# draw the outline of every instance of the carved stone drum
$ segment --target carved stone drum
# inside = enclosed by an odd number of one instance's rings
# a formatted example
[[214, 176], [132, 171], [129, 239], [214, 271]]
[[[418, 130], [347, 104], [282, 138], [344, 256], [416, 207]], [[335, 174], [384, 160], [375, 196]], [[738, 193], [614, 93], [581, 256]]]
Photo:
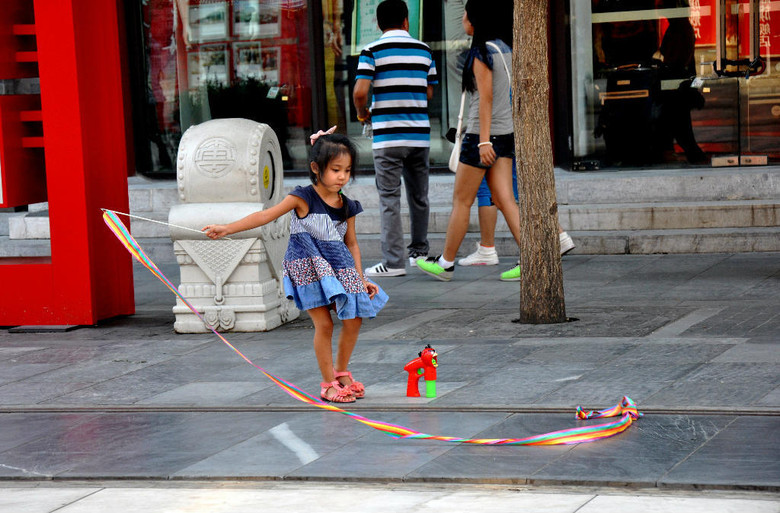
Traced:
[[[180, 266], [180, 291], [203, 316], [208, 324], [219, 331], [267, 331], [298, 317], [299, 313], [292, 302], [286, 299], [283, 288], [282, 261], [289, 239], [289, 214], [259, 228], [231, 235], [229, 239], [211, 240], [194, 232], [209, 224], [225, 224], [274, 205], [284, 197], [282, 159], [278, 139], [270, 126], [245, 119], [217, 119], [190, 127], [181, 138], [176, 165], [179, 203], [171, 208], [169, 219], [175, 255]], [[174, 329], [180, 333], [208, 332], [208, 327], [177, 298]]]

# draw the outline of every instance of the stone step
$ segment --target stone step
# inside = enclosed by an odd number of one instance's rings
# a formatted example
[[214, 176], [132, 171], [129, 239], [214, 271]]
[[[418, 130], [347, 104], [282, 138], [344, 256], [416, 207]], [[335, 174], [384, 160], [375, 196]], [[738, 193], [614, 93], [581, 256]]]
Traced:
[[[577, 246], [568, 254], [648, 254], [671, 253], [729, 253], [752, 252], [780, 252], [780, 227], [765, 227], [763, 228], [716, 228], [702, 229], [656, 230], [568, 231], [570, 235]], [[518, 252], [517, 245], [509, 232], [495, 232], [495, 244], [499, 256], [516, 256]], [[365, 262], [367, 257], [380, 258], [381, 254], [378, 235], [361, 235], [359, 239], [361, 251]], [[458, 256], [462, 257], [474, 251], [475, 245], [479, 240], [479, 233], [468, 233], [458, 252]], [[430, 233], [429, 240], [432, 254], [441, 252], [445, 237], [445, 233]]]
[[[580, 231], [601, 230], [649, 230], [715, 228], [739, 228], [768, 227], [780, 225], [780, 201], [774, 203], [763, 200], [684, 202], [676, 203], [635, 203], [580, 205], [559, 205], [560, 221], [563, 229]], [[18, 215], [7, 219], [11, 239], [49, 239], [48, 220], [44, 212], [37, 212], [26, 216]], [[167, 220], [167, 212], [134, 212], [145, 219], [132, 218], [130, 222], [131, 232], [138, 238], [169, 237], [169, 228], [164, 224]], [[356, 228], [359, 234], [380, 233], [380, 214], [378, 208], [366, 208], [357, 219]], [[446, 232], [451, 208], [447, 206], [433, 206], [430, 212], [429, 233]], [[477, 207], [473, 206], [471, 212], [469, 231], [479, 231]], [[507, 226], [503, 216], [499, 216], [496, 231], [508, 231]], [[408, 209], [402, 208], [401, 215], [405, 226], [409, 226]]]
[[[630, 171], [577, 173], [560, 170], [555, 171], [557, 198], [560, 205], [578, 205], [673, 202], [727, 201], [750, 200], [780, 200], [780, 166], [758, 168]], [[155, 181], [140, 177], [131, 177], [129, 181], [130, 209], [134, 212], [168, 212], [171, 206], [178, 203], [176, 183], [172, 181]], [[373, 176], [359, 176], [344, 189], [349, 197], [360, 201], [364, 208], [378, 208], [378, 199]], [[451, 205], [454, 174], [437, 174], [430, 177], [429, 198], [432, 207]], [[310, 183], [307, 178], [290, 178], [285, 180], [285, 187], [288, 191], [298, 185], [306, 186]], [[402, 187], [402, 204], [407, 201]]]
[[675, 202], [597, 204], [583, 205], [559, 205], [561, 225], [579, 231], [597, 230], [652, 230], [714, 228], [745, 228], [778, 226], [780, 222], [780, 199], [772, 200], [762, 200], [718, 201], [697, 201]]
[[9, 236], [9, 219], [17, 217], [24, 217], [28, 212], [0, 212], [0, 236]]
[[[569, 231], [577, 246], [568, 254], [631, 254], [780, 252], [780, 227], [764, 227], [760, 228], [724, 228], [657, 230]], [[0, 257], [30, 257], [51, 256], [49, 240], [13, 240], [0, 235]], [[172, 243], [169, 238], [138, 238], [139, 243], [155, 263], [168, 263], [175, 262]], [[378, 234], [360, 234], [359, 239], [364, 264], [370, 265], [382, 257]], [[517, 244], [508, 232], [496, 232], [496, 248], [500, 256], [514, 258], [518, 253]], [[468, 233], [460, 248], [459, 257], [470, 254], [479, 240], [479, 233]], [[445, 233], [430, 233], [431, 254], [440, 252], [444, 243]]]
[[576, 172], [556, 171], [556, 187], [559, 204], [591, 204], [679, 202], [753, 200], [759, 199], [770, 200], [780, 200], [780, 166], [766, 166], [768, 167], [713, 168], [602, 172]]
[[11, 239], [6, 235], [0, 235], [0, 258], [19, 257], [23, 258], [30, 257], [42, 257], [51, 256], [50, 240], [46, 239], [25, 239], [21, 240], [15, 239]]

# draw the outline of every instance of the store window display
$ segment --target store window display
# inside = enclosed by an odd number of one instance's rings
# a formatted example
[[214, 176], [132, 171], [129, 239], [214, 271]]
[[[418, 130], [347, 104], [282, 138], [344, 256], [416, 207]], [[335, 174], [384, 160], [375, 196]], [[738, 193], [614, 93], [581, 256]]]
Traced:
[[[365, 162], [371, 162], [371, 140], [362, 135], [363, 127], [357, 120], [350, 100], [361, 47], [378, 36], [375, 10], [380, 0], [320, 0], [314, 3], [303, 0], [130, 0], [126, 3], [132, 79], [136, 170], [148, 176], [171, 177], [180, 138], [190, 126], [214, 118], [241, 117], [268, 124], [276, 131], [283, 149], [284, 169], [293, 172], [306, 170], [307, 134], [333, 125], [352, 138]], [[443, 70], [451, 45], [449, 28], [460, 30], [460, 22], [444, 12], [461, 0], [441, 2], [406, 0], [415, 37], [431, 45], [438, 67]], [[445, 167], [452, 146], [445, 138], [451, 114], [457, 115], [457, 106], [448, 101], [448, 77], [443, 77], [442, 83], [430, 103], [432, 167]]]
[[141, 2], [145, 58], [147, 108], [144, 116], [142, 144], [137, 141], [137, 169], [148, 174], [163, 174], [171, 171], [171, 161], [175, 156], [181, 134], [190, 126], [215, 118], [240, 117], [268, 124], [274, 129], [281, 143], [285, 169], [304, 167], [306, 158], [305, 135], [311, 132], [311, 85], [308, 5], [304, 0], [145, 0]]

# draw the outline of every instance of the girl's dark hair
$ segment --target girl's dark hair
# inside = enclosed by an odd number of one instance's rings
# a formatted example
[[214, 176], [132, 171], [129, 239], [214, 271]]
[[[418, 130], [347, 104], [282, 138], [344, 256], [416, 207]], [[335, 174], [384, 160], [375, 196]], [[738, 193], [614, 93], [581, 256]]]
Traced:
[[473, 72], [473, 62], [476, 55], [492, 70], [492, 58], [489, 58], [486, 42], [499, 39], [512, 48], [513, 42], [514, 0], [492, 0], [488, 3], [484, 0], [468, 0], [465, 6], [466, 16], [474, 29], [469, 56], [464, 67], [462, 81], [462, 89], [472, 92], [476, 89], [476, 85]]
[[[357, 166], [358, 162], [357, 151], [354, 145], [346, 135], [336, 133], [320, 136], [312, 147], [310, 157], [310, 163], [315, 163], [320, 174], [324, 172], [329, 162], [334, 158], [344, 154], [349, 155], [351, 159], [350, 180], [354, 182], [357, 172]], [[348, 203], [346, 195], [342, 191], [343, 212], [342, 210], [344, 221], [348, 216], [349, 210], [347, 205]], [[317, 183], [317, 176], [309, 165], [309, 177], [313, 185]]]

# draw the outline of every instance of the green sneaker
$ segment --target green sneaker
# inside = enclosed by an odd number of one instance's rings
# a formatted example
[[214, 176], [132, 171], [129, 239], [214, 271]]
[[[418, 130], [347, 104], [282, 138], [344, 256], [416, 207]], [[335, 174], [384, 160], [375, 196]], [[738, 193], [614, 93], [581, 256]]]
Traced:
[[521, 277], [521, 267], [519, 263], [517, 265], [510, 269], [500, 274], [500, 281], [520, 281]]
[[454, 271], [454, 265], [446, 269], [441, 266], [438, 262], [439, 256], [434, 257], [420, 258], [416, 260], [417, 267], [422, 271], [442, 281], [451, 281]]

